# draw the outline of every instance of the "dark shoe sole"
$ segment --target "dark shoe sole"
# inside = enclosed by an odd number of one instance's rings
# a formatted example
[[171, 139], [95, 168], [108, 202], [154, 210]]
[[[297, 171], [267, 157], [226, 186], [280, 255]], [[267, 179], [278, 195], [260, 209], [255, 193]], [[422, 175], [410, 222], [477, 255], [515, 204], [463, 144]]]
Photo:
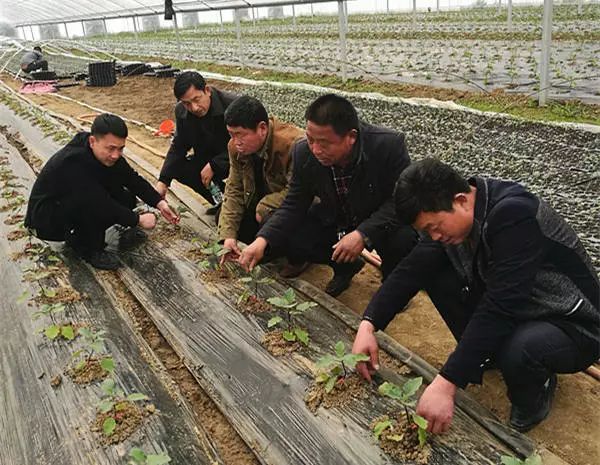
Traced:
[[343, 292], [350, 287], [352, 279], [355, 275], [361, 271], [365, 264], [366, 263], [359, 258], [359, 263], [348, 273], [341, 276], [334, 276], [330, 282], [326, 285], [325, 291], [329, 296], [335, 297], [339, 296]]
[[550, 384], [548, 388], [550, 390], [549, 397], [546, 402], [547, 406], [544, 413], [530, 422], [525, 424], [519, 423], [514, 423], [511, 418], [509, 422], [510, 426], [516, 430], [522, 433], [528, 432], [536, 426], [547, 418], [550, 413], [557, 384], [557, 378], [556, 374], [553, 374], [550, 379]]
[[310, 264], [309, 262], [305, 262], [302, 266], [292, 271], [286, 272], [286, 268], [285, 267], [279, 272], [279, 276], [284, 279], [290, 279], [298, 277], [301, 274], [308, 268]]

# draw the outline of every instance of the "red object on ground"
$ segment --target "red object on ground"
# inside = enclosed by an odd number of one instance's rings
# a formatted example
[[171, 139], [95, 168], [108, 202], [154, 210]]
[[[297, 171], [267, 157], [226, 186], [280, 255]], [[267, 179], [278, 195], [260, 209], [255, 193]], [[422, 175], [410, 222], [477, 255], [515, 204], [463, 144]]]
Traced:
[[50, 81], [35, 81], [25, 82], [20, 89], [19, 92], [25, 94], [30, 94], [47, 93], [58, 92], [56, 87], [57, 82], [55, 79]]
[[162, 135], [167, 136], [171, 136], [174, 132], [175, 128], [175, 124], [173, 120], [168, 119], [163, 121], [162, 121], [158, 129], [154, 134], [154, 135], [158, 136]]

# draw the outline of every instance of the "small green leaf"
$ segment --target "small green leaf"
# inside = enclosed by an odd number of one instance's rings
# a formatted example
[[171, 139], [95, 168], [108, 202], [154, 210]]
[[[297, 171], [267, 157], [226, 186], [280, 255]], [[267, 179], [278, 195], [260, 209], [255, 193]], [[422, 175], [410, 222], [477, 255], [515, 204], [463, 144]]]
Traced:
[[98, 353], [102, 352], [104, 349], [104, 345], [102, 341], [96, 341], [92, 343], [91, 343], [89, 347], [93, 352]]
[[419, 415], [415, 414], [412, 415], [413, 421], [418, 427], [426, 430], [428, 426], [428, 423], [426, 419]]
[[365, 354], [348, 354], [343, 357], [343, 360], [344, 364], [350, 368], [355, 368], [357, 363], [359, 362], [363, 362], [371, 360], [369, 356]]
[[381, 421], [375, 424], [374, 429], [373, 427], [373, 432], [376, 439], [379, 440], [381, 435], [386, 429], [391, 428], [392, 424], [391, 420], [384, 420], [386, 421]]
[[277, 307], [284, 308], [290, 308], [294, 306], [294, 304], [290, 305], [288, 301], [283, 298], [279, 297], [272, 297], [267, 299], [268, 302]]
[[397, 442], [399, 442], [403, 440], [404, 436], [404, 434], [399, 435], [395, 434], [391, 434], [387, 436], [387, 439]]
[[309, 343], [309, 339], [308, 332], [299, 328], [294, 328], [294, 332], [298, 340], [304, 344], [307, 347]]
[[108, 395], [113, 395], [115, 390], [116, 384], [115, 380], [112, 378], [107, 378], [102, 382], [101, 387], [102, 391]]
[[536, 453], [533, 454], [525, 460], [524, 465], [542, 465], [542, 458]]
[[82, 360], [76, 364], [75, 369], [76, 370], [78, 371], [83, 369], [84, 368], [86, 364], [86, 359]]
[[294, 289], [292, 288], [288, 288], [283, 295], [283, 297], [287, 302], [288, 304], [291, 303], [295, 302], [296, 298]]
[[284, 330], [282, 335], [283, 339], [289, 342], [297, 341], [296, 340], [296, 336], [293, 331]]
[[102, 369], [109, 373], [113, 373], [115, 368], [114, 359], [111, 357], [106, 357], [101, 360], [100, 365]]
[[105, 435], [106, 436], [110, 436], [113, 434], [116, 427], [116, 422], [114, 418], [110, 417], [107, 417], [103, 423], [103, 431]]
[[408, 397], [411, 397], [415, 395], [421, 385], [422, 385], [423, 379], [422, 377], [418, 377], [412, 379], [408, 381], [402, 386], [402, 390], [404, 394]]
[[163, 465], [167, 464], [171, 462], [171, 459], [168, 454], [164, 453], [160, 453], [162, 454], [152, 455], [148, 455], [147, 458], [146, 465]]
[[148, 400], [148, 396], [144, 395], [146, 394], [138, 393], [132, 393], [127, 396], [127, 400], [133, 402], [137, 401]]
[[328, 380], [324, 388], [326, 393], [330, 393], [333, 389], [338, 378], [336, 377], [338, 376], [331, 376]]
[[328, 373], [321, 373], [315, 378], [315, 382], [318, 383], [323, 383], [327, 381], [330, 377]]
[[336, 361], [333, 356], [328, 354], [323, 357], [320, 358], [316, 363], [316, 368], [319, 369], [326, 369], [334, 363], [336, 363]]
[[50, 327], [45, 328], [44, 333], [46, 337], [52, 340], [56, 339], [60, 333], [60, 329], [59, 326], [55, 325], [48, 326]]
[[502, 456], [501, 459], [501, 463], [504, 465], [523, 465], [523, 461], [519, 459], [512, 456]]
[[91, 339], [92, 335], [92, 334], [89, 328], [85, 328], [85, 327], [79, 329], [79, 333], [85, 338], [87, 339]]
[[29, 291], [26, 290], [17, 298], [16, 302], [17, 304], [21, 304], [25, 302], [27, 299], [29, 295]]
[[344, 356], [345, 352], [345, 346], [343, 342], [342, 341], [338, 341], [335, 345], [335, 353], [337, 357], [341, 358]]
[[43, 290], [43, 295], [48, 298], [52, 298], [56, 297], [56, 290], [51, 288], [42, 288]]
[[423, 448], [427, 440], [427, 436], [428, 434], [425, 428], [419, 428], [418, 431], [418, 433], [419, 447]]
[[58, 257], [54, 255], [51, 255], [47, 257], [48, 261], [53, 262], [62, 262], [62, 260]]
[[242, 277], [244, 278], [240, 278], [239, 281], [243, 283], [248, 283], [252, 281], [252, 278], [250, 277]]
[[102, 413], [106, 413], [112, 410], [114, 406], [114, 402], [109, 399], [106, 399], [101, 401], [98, 405], [98, 410]]
[[145, 463], [146, 459], [146, 455], [143, 450], [142, 450], [138, 448], [132, 448], [129, 453], [129, 456], [134, 459], [133, 460], [141, 465]]
[[74, 328], [70, 325], [65, 325], [67, 326], [63, 326], [60, 328], [61, 334], [65, 339], [69, 340], [73, 340], [75, 337], [75, 333]]
[[389, 397], [393, 399], [402, 399], [402, 393], [401, 388], [393, 383], [385, 382], [378, 387], [378, 392], [383, 395]]
[[296, 307], [299, 312], [303, 312], [309, 309], [310, 308], [317, 306], [318, 304], [314, 302], [303, 302]]
[[277, 325], [278, 324], [284, 320], [281, 317], [277, 316], [270, 318], [267, 324], [267, 327], [270, 328]]

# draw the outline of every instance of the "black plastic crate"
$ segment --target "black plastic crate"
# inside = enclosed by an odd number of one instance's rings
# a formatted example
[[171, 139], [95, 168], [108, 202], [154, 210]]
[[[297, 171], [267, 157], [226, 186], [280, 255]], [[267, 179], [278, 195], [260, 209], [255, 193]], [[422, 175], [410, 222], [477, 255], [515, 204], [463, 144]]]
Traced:
[[113, 60], [108, 62], [96, 62], [88, 64], [88, 74], [87, 85], [97, 87], [103, 87], [115, 85], [117, 81], [116, 76], [115, 63]]

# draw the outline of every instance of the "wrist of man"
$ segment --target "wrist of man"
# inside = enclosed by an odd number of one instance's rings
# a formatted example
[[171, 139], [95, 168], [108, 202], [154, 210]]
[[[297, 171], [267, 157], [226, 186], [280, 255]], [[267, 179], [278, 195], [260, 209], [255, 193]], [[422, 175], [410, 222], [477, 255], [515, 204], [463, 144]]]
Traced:
[[365, 248], [372, 250], [373, 248], [372, 242], [366, 234], [358, 229], [355, 230], [361, 235]]
[[456, 393], [457, 387], [454, 383], [447, 379], [442, 375], [438, 374], [434, 379], [430, 386], [435, 388], [438, 391], [448, 396], [454, 397]]

